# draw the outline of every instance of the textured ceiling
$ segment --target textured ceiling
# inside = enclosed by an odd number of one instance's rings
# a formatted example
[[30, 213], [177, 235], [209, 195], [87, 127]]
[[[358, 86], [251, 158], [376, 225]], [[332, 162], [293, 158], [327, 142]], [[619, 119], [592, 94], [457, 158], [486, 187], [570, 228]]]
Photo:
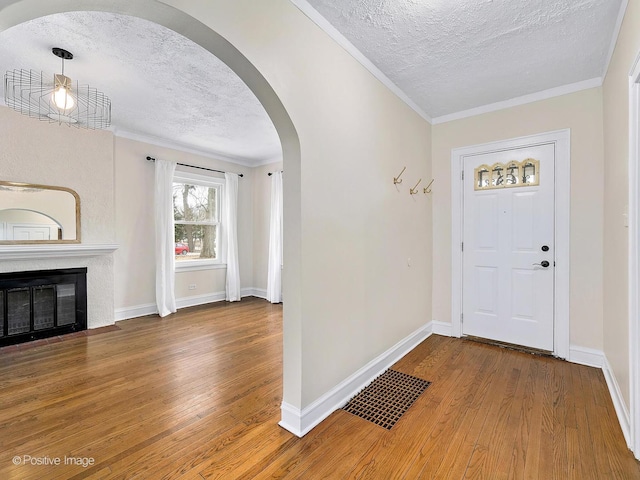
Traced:
[[[306, 1], [359, 50], [429, 116], [437, 117], [603, 76], [621, 0], [308, 0]], [[304, 4], [306, 0], [293, 0], [297, 4]]]
[[[435, 118], [603, 76], [622, 0], [291, 0], [305, 11], [312, 7], [358, 49], [428, 116]], [[0, 71], [19, 69], [43, 71], [48, 74], [59, 73], [60, 61], [50, 53], [53, 46], [69, 49], [76, 57], [64, 66], [67, 76], [101, 90], [112, 99], [112, 121], [115, 133], [147, 137], [254, 165], [281, 158], [281, 148], [274, 126], [253, 94], [227, 66], [193, 42], [166, 28], [138, 18], [99, 12], [74, 12], [43, 17], [0, 32]]]
[[18, 25], [0, 33], [0, 72], [16, 69], [35, 70], [49, 74], [60, 73], [61, 61], [51, 53], [51, 47], [61, 47], [73, 53], [75, 59], [65, 62], [65, 74], [82, 83], [91, 85], [106, 94], [112, 101], [112, 124], [116, 132], [152, 137], [213, 155], [219, 154], [249, 165], [281, 159], [281, 146], [275, 129], [264, 109], [250, 90], [226, 65], [204, 49], [182, 36], [162, 26], [134, 17], [98, 12], [73, 12], [44, 17]]

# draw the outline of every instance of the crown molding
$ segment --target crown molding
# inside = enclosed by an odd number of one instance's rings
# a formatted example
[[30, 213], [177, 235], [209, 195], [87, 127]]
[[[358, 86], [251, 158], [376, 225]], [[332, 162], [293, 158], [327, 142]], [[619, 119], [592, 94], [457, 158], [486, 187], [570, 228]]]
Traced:
[[305, 0], [290, 0], [298, 9], [328, 35], [377, 79], [421, 117], [428, 122], [432, 123], [431, 117], [425, 112], [414, 102], [390, 79], [377, 67], [356, 47], [345, 37], [324, 17]]
[[256, 163], [252, 164], [252, 167], [259, 167], [276, 163], [282, 163], [283, 159], [282, 155], [278, 155], [273, 157], [258, 161]]
[[113, 128], [112, 131], [116, 137], [123, 138], [162, 147], [197, 155], [216, 160], [223, 161], [251, 168], [265, 164], [272, 163], [281, 160], [281, 157], [270, 157], [262, 159], [251, 160], [246, 158], [222, 153], [209, 151], [192, 147], [187, 145], [175, 142], [150, 135], [146, 135], [118, 128]]
[[619, 11], [616, 23], [611, 40], [607, 57], [602, 75], [603, 80], [606, 77], [615, 49], [617, 42], [624, 18], [628, 4], [628, 0], [622, 0]]
[[435, 125], [488, 113], [526, 104], [548, 99], [602, 86], [603, 79], [600, 77], [595, 78], [575, 83], [553, 88], [539, 92], [522, 96], [507, 100], [485, 105], [478, 107], [434, 118], [432, 124]]

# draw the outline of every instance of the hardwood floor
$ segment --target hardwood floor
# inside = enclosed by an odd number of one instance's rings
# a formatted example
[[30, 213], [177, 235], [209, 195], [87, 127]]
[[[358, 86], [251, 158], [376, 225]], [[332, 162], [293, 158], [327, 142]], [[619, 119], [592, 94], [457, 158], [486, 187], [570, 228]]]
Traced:
[[[596, 369], [468, 341], [432, 335], [393, 367], [433, 383], [390, 431], [339, 410], [300, 440], [276, 425], [280, 417], [282, 356], [281, 307], [253, 298], [235, 304], [220, 304], [183, 310], [170, 318], [145, 317], [117, 323], [121, 329], [39, 346], [26, 350], [0, 351], [0, 479], [234, 478], [501, 479], [629, 479], [640, 478], [640, 467], [626, 447], [602, 373]], [[65, 457], [94, 459], [91, 465], [64, 465]], [[60, 458], [61, 465], [32, 465], [28, 463], [50, 461]]]

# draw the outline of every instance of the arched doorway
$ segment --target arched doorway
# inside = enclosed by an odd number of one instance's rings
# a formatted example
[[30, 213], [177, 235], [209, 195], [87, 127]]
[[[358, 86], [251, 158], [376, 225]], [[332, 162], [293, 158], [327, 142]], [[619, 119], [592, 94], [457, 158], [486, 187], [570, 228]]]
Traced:
[[[157, 0], [137, 0], [133, 2], [125, 0], [97, 0], [88, 4], [79, 0], [0, 0], [0, 32], [11, 27], [38, 17], [69, 11], [102, 11], [139, 17], [166, 27], [186, 37], [210, 52], [230, 67], [244, 82], [256, 96], [273, 122], [281, 141], [286, 180], [284, 190], [284, 259], [283, 288], [288, 299], [284, 307], [283, 332], [284, 343], [283, 402], [301, 407], [301, 369], [300, 365], [301, 335], [300, 331], [301, 311], [299, 290], [301, 265], [300, 232], [301, 215], [300, 174], [300, 144], [295, 127], [279, 97], [265, 78], [244, 54], [211, 27], [184, 11]], [[217, 7], [212, 6], [212, 14]]]

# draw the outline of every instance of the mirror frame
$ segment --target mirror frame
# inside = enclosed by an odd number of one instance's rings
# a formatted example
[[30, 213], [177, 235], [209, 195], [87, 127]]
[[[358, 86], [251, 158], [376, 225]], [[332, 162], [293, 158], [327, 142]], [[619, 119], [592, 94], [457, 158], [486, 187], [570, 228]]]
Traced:
[[81, 243], [81, 209], [80, 198], [77, 192], [72, 189], [64, 187], [38, 184], [21, 183], [17, 182], [0, 181], [0, 187], [3, 186], [27, 188], [33, 188], [62, 191], [69, 193], [75, 198], [75, 213], [76, 235], [75, 239], [61, 240], [0, 240], [0, 245], [27, 245], [50, 244], [74, 244]]

